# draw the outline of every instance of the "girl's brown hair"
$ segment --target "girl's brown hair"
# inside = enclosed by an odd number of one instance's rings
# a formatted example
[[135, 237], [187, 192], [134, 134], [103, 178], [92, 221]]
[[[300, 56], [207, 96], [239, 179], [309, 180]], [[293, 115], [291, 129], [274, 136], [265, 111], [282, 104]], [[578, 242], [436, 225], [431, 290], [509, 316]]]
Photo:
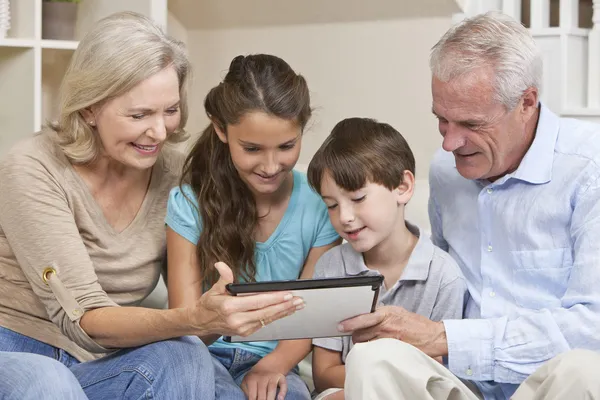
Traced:
[[212, 122], [202, 133], [185, 162], [182, 182], [188, 182], [197, 197], [202, 226], [197, 251], [203, 282], [209, 288], [220, 278], [213, 264], [221, 260], [231, 267], [235, 281], [255, 281], [256, 267], [254, 258], [255, 242], [254, 236], [259, 217], [254, 198], [250, 190], [240, 177], [232, 161], [228, 145], [220, 140], [213, 124], [227, 135], [227, 126], [237, 124], [243, 116], [251, 112], [261, 112], [287, 120], [294, 120], [303, 130], [310, 118], [311, 112], [309, 91], [305, 79], [296, 73], [283, 59], [270, 55], [259, 54], [246, 56], [237, 56], [232, 60], [227, 75], [219, 85], [210, 90], [204, 101], [205, 111]]

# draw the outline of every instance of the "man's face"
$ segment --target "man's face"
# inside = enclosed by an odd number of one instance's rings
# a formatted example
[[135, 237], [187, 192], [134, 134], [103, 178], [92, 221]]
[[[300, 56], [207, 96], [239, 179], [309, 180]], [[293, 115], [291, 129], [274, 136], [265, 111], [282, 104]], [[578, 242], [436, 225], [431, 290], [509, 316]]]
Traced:
[[528, 132], [530, 128], [529, 121], [537, 109], [537, 92], [525, 94], [513, 110], [508, 110], [501, 104], [494, 100], [493, 73], [492, 69], [482, 68], [445, 82], [433, 77], [432, 84], [433, 107], [432, 111], [439, 121], [439, 130], [443, 138], [442, 146], [444, 150], [453, 152], [458, 172], [467, 179], [487, 179], [492, 181], [516, 170], [534, 137]]

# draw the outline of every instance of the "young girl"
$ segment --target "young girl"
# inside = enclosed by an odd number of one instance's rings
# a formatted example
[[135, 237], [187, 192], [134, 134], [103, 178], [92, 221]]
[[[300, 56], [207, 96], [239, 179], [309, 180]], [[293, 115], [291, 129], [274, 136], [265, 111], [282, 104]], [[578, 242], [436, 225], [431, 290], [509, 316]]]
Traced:
[[[182, 185], [172, 191], [167, 210], [168, 240], [168, 283], [170, 307], [183, 307], [194, 302], [220, 278], [214, 263], [223, 262], [230, 266], [234, 281], [257, 281], [282, 280], [312, 277], [315, 264], [320, 255], [337, 244], [340, 238], [330, 224], [326, 206], [317, 194], [309, 188], [305, 175], [293, 170], [300, 153], [302, 133], [311, 115], [309, 92], [305, 79], [295, 73], [285, 61], [269, 54], [234, 57], [225, 79], [207, 94], [204, 105], [211, 122], [196, 143], [186, 161]], [[311, 350], [310, 340], [272, 342], [228, 343], [219, 338], [222, 333], [203, 338], [214, 358], [217, 398], [238, 399], [263, 399], [310, 399], [308, 389], [293, 369]], [[227, 320], [231, 328], [242, 321]], [[270, 321], [261, 319], [260, 324], [267, 325]]]

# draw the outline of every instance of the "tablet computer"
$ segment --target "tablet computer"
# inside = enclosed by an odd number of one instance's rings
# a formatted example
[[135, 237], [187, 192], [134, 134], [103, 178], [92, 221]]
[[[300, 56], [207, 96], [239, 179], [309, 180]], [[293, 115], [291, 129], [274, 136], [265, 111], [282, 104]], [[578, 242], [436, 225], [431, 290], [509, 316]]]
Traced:
[[233, 296], [245, 295], [275, 291], [290, 291], [294, 296], [304, 298], [305, 307], [291, 315], [272, 322], [249, 336], [225, 336], [224, 340], [230, 342], [240, 342], [301, 339], [310, 338], [343, 336], [344, 334], [338, 331], [337, 326], [343, 320], [374, 311], [377, 304], [379, 292], [384, 276], [361, 276], [283, 281], [258, 282], [231, 284], [227, 285], [227, 289]]

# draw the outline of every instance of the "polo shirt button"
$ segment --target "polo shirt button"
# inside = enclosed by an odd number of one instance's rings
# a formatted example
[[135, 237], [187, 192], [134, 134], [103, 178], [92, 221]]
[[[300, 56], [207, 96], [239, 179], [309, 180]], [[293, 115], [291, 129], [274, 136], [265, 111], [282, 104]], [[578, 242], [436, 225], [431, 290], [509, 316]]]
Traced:
[[490, 291], [489, 296], [491, 297], [495, 297], [496, 295], [497, 294], [493, 291]]
[[492, 188], [488, 188], [487, 191], [488, 194], [492, 194], [493, 193], [493, 189]]
[[473, 372], [471, 368], [468, 368], [466, 371], [466, 375], [468, 376], [472, 376], [473, 374]]
[[488, 245], [487, 247], [487, 251], [490, 252], [492, 252], [493, 248], [491, 245]]

